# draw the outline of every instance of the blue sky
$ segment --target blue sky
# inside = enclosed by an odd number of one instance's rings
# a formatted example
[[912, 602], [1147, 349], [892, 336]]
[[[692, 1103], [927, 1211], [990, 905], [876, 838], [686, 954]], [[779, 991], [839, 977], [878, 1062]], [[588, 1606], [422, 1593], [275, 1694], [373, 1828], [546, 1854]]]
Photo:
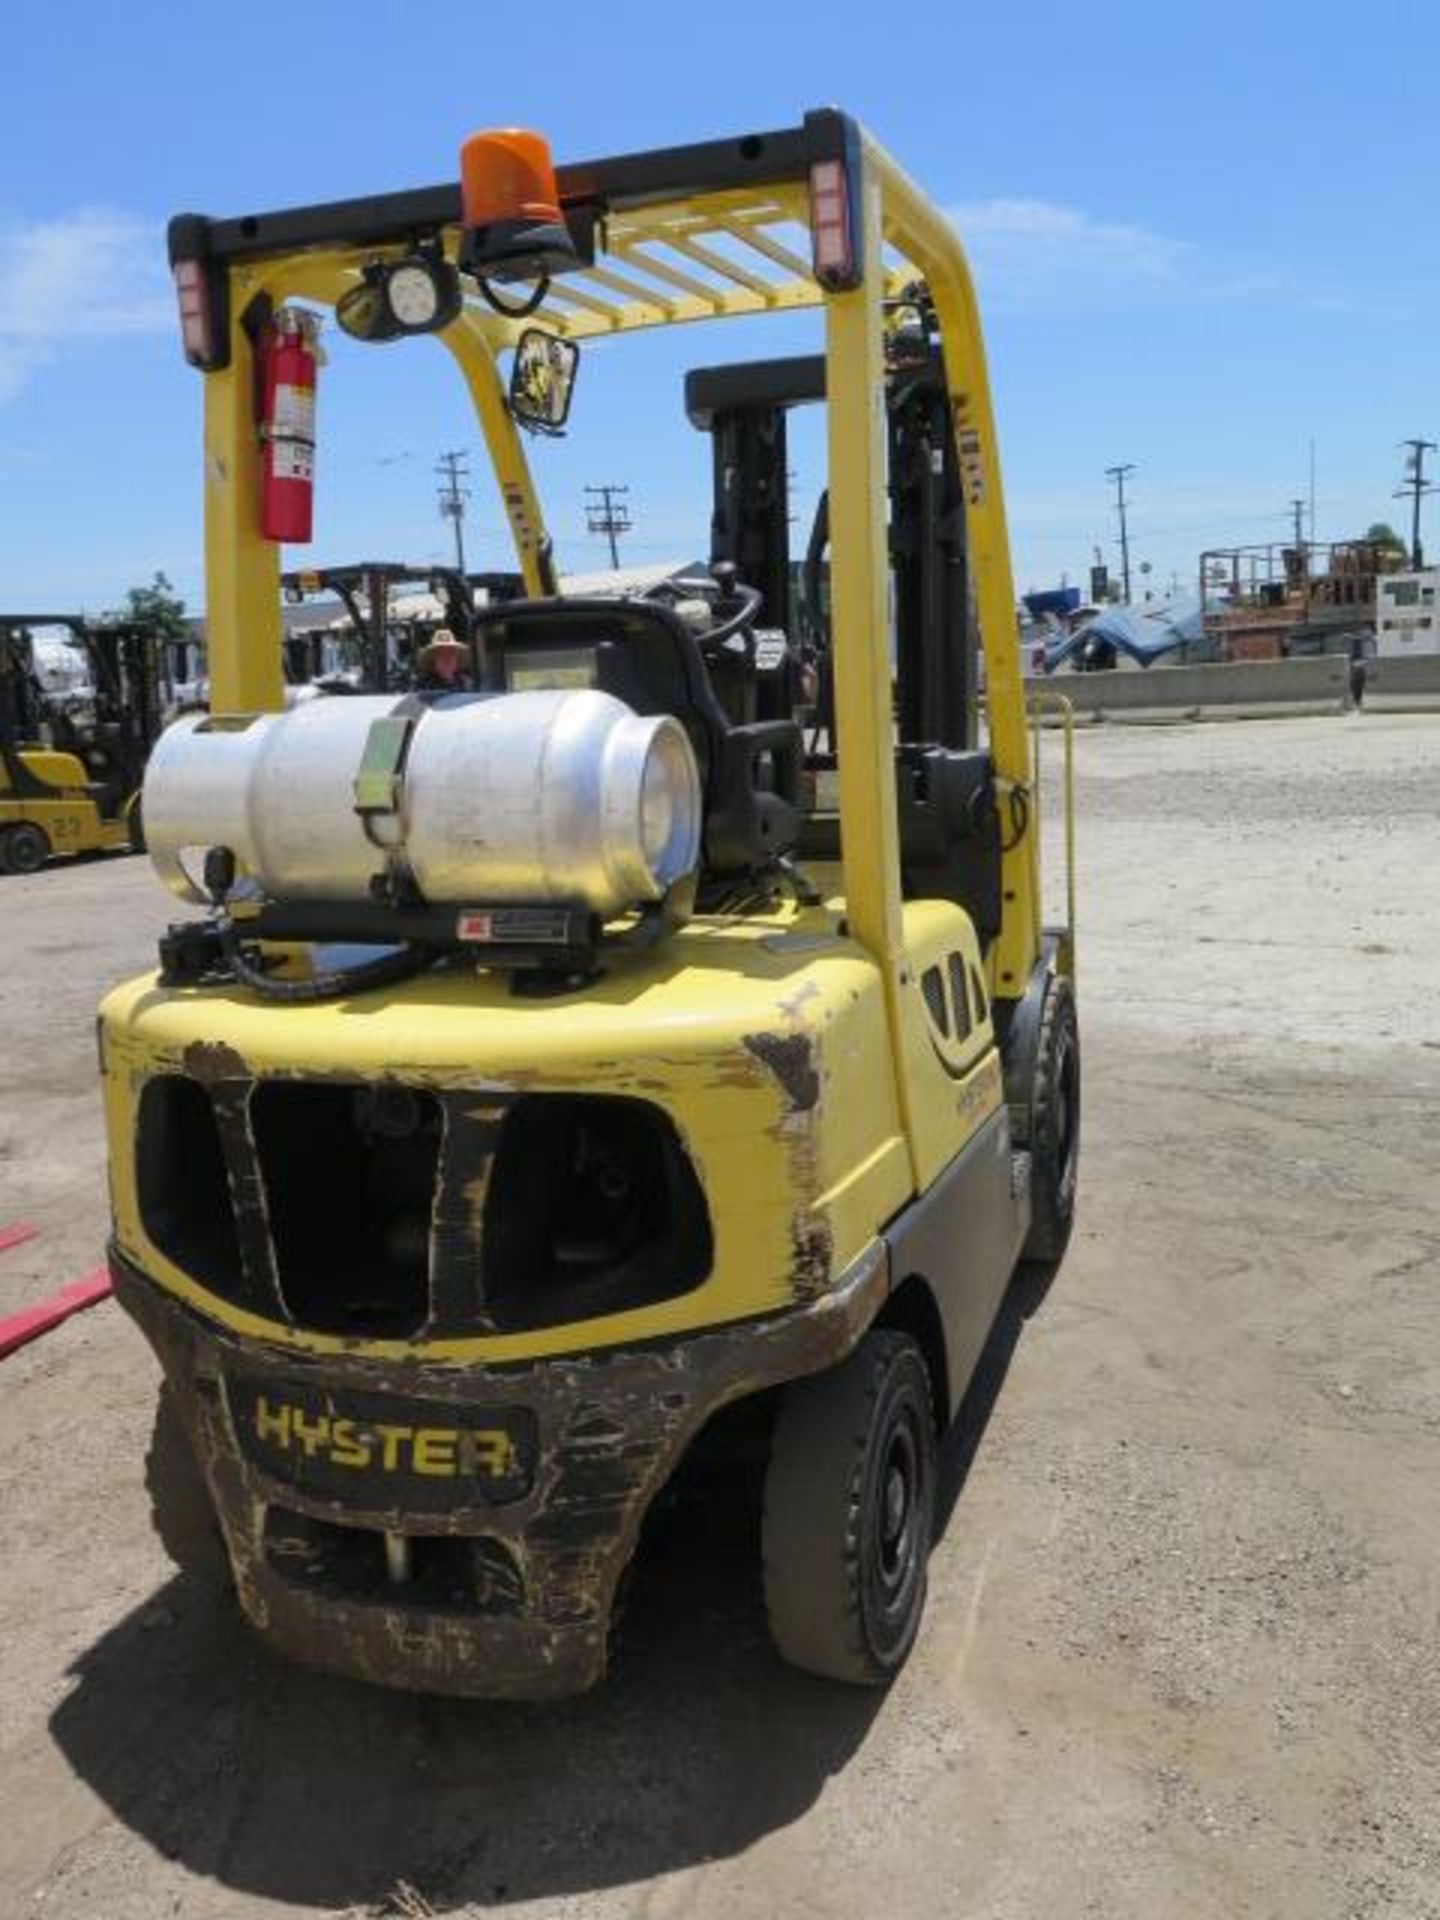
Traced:
[[[954, 211], [980, 281], [1020, 587], [1081, 575], [1097, 542], [1115, 559], [1105, 466], [1133, 461], [1133, 557], [1189, 580], [1201, 546], [1283, 537], [1287, 501], [1308, 488], [1308, 441], [1317, 443], [1317, 534], [1337, 538], [1393, 513], [1403, 435], [1440, 436], [1440, 255], [1435, 247], [1434, 75], [1440, 68], [1440, 8], [1400, 4], [1368, 17], [1336, 4], [1055, 4], [894, 9], [772, 4], [459, 7], [315, 0], [285, 11], [81, 1], [65, 8], [63, 46], [48, 9], [11, 9], [6, 21], [6, 108], [0, 134], [0, 608], [102, 608], [162, 567], [194, 604], [201, 597], [199, 379], [182, 364], [163, 252], [164, 219], [180, 208], [227, 214], [433, 182], [455, 174], [459, 140], [485, 124], [534, 124], [566, 159], [783, 124], [832, 100], [859, 114], [939, 202]], [[686, 365], [802, 346], [809, 322], [751, 322], [746, 330], [677, 329], [587, 355], [571, 440], [538, 449], [536, 467], [566, 569], [604, 565], [604, 546], [584, 533], [584, 483], [627, 482], [636, 527], [627, 558], [689, 557], [706, 546], [707, 448], [683, 421], [679, 385]], [[459, 386], [434, 342], [370, 349], [337, 347], [321, 396], [319, 538], [299, 559], [439, 558], [448, 538], [434, 508], [432, 468], [440, 448], [477, 446]], [[477, 454], [469, 543], [472, 565], [506, 565], [498, 505]], [[803, 428], [796, 456], [802, 511], [816, 484], [815, 434]]]

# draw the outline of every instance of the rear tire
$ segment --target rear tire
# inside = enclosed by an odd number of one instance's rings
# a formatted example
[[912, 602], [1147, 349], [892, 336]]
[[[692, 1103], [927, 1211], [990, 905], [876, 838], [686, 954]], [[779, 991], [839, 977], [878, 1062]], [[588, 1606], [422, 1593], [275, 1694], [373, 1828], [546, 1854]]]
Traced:
[[32, 874], [42, 869], [51, 856], [51, 843], [45, 831], [33, 822], [24, 821], [6, 828], [0, 835], [0, 872], [23, 875]]
[[145, 1464], [145, 1482], [150, 1501], [152, 1525], [165, 1551], [180, 1572], [213, 1592], [224, 1591], [231, 1583], [228, 1557], [206, 1484], [201, 1473], [187, 1431], [179, 1415], [168, 1382], [160, 1387], [152, 1436]]
[[1081, 1109], [1080, 1049], [1077, 1010], [1071, 981], [1058, 974], [1051, 983], [1045, 1002], [1035, 1060], [1030, 1133], [1032, 1218], [1022, 1258], [1054, 1265], [1064, 1256], [1073, 1227], [1077, 1188]]
[[784, 1659], [803, 1670], [852, 1685], [886, 1685], [910, 1653], [923, 1614], [936, 1499], [936, 1431], [931, 1382], [921, 1350], [907, 1334], [873, 1329], [841, 1365], [787, 1388], [776, 1419], [765, 1489], [763, 1535], [765, 1594], [772, 1638]]

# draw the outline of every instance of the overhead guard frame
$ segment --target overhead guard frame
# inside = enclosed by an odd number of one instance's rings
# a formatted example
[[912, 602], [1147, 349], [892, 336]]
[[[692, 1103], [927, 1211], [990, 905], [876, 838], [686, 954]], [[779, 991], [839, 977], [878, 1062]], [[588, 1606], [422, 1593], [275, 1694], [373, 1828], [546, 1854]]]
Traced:
[[[1002, 795], [1031, 790], [1031, 764], [997, 444], [974, 286], [957, 235], [890, 157], [849, 115], [822, 108], [795, 128], [558, 167], [565, 215], [595, 214], [595, 263], [555, 279], [534, 319], [573, 339], [747, 313], [825, 309], [835, 682], [847, 921], [884, 969], [892, 999], [904, 983], [888, 645], [885, 428], [871, 399], [884, 383], [884, 301], [917, 275], [926, 280], [939, 322], [965, 502], [967, 544], [986, 668], [989, 742]], [[460, 186], [449, 185], [222, 220], [182, 214], [170, 226], [171, 258], [201, 261], [229, 341], [223, 363], [205, 373], [207, 601], [214, 706], [223, 711], [273, 710], [282, 704], [278, 550], [258, 536], [260, 445], [254, 428], [252, 348], [244, 317], [257, 300], [307, 299], [331, 307], [380, 249], [439, 241], [452, 259], [459, 240]], [[553, 587], [545, 523], [496, 363], [523, 325], [474, 303], [439, 336], [465, 377], [496, 475], [528, 594]], [[1024, 804], [1014, 808], [1003, 860], [1004, 925], [988, 957], [993, 994], [1018, 999], [1040, 954], [1037, 823]], [[855, 270], [842, 285], [822, 286], [794, 241], [774, 228], [809, 229], [808, 171], [819, 160], [839, 160], [846, 170]]]

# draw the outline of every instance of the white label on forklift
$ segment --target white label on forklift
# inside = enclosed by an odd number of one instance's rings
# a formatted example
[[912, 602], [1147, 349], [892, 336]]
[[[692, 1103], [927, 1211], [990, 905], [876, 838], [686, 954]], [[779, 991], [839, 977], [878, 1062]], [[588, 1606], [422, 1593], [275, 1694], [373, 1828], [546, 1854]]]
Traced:
[[314, 387], [278, 384], [275, 389], [273, 417], [269, 424], [270, 435], [275, 438], [292, 437], [314, 442], [315, 392]]
[[272, 472], [274, 480], [312, 482], [314, 474], [314, 448], [307, 443], [295, 440], [276, 440], [271, 442]]

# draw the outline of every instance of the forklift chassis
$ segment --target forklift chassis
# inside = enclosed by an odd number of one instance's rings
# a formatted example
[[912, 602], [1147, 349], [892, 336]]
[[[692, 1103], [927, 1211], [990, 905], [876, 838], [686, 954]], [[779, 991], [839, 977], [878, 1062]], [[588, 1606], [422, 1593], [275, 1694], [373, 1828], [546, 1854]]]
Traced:
[[[936, 1440], [960, 1404], [1018, 1261], [1061, 1256], [1074, 1207], [1080, 1105], [1072, 929], [1040, 926], [1039, 824], [996, 446], [975, 299], [956, 237], [888, 157], [848, 116], [827, 110], [790, 129], [558, 168], [557, 196], [578, 265], [558, 269], [533, 321], [576, 340], [676, 322], [818, 307], [825, 358], [693, 374], [686, 403], [715, 446], [714, 576], [697, 602], [559, 599], [549, 537], [495, 362], [527, 325], [510, 301], [467, 305], [439, 334], [466, 379], [510, 521], [526, 595], [475, 616], [481, 696], [592, 679], [582, 695], [681, 719], [701, 767], [705, 827], [691, 884], [621, 930], [484, 897], [265, 898], [231, 914], [232, 854], [206, 859], [210, 919], [173, 930], [160, 972], [116, 988], [101, 1011], [117, 1291], [165, 1373], [149, 1471], [157, 1528], [187, 1572], [232, 1584], [253, 1627], [295, 1659], [393, 1686], [484, 1696], [562, 1696], [602, 1678], [618, 1588], [653, 1500], [697, 1442], [753, 1410], [766, 1448], [765, 1585], [775, 1642], [795, 1664], [852, 1683], [884, 1683], [905, 1659], [919, 1623], [936, 1504]], [[231, 737], [283, 708], [277, 554], [259, 535], [253, 337], [280, 299], [334, 304], [390, 249], [466, 260], [455, 185], [230, 220], [173, 222], [171, 260], [203, 288], [218, 337], [191, 355], [205, 375], [209, 658], [216, 730]], [[784, 490], [786, 408], [826, 399], [830, 490], [805, 565], [812, 666], [793, 648]], [[395, 809], [407, 728], [455, 725], [411, 696], [356, 775], [356, 808]], [[388, 924], [399, 962], [331, 975], [307, 942], [381, 939]], [[985, 654], [985, 739], [980, 739], [976, 642]]]

